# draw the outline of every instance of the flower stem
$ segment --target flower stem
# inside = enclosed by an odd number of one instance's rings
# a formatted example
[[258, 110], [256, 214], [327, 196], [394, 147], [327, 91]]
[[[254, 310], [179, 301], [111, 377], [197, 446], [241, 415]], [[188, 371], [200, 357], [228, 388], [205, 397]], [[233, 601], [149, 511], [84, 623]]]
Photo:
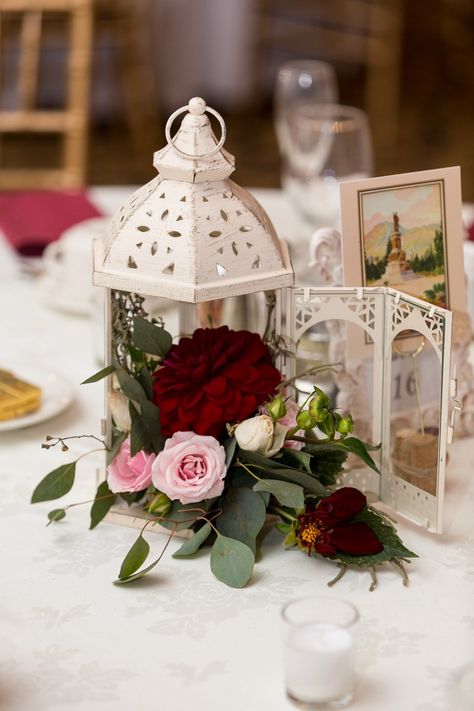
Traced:
[[[260, 477], [259, 477], [248, 468], [241, 460], [237, 459], [236, 464], [240, 466], [246, 470], [249, 474], [259, 481], [260, 481]], [[259, 467], [259, 465], [251, 465], [258, 467], [263, 469], [263, 467]]]
[[321, 371], [329, 370], [333, 370], [337, 367], [341, 367], [343, 365], [342, 362], [336, 362], [334, 363], [327, 364], [320, 366], [314, 366], [298, 374], [291, 378], [284, 381], [280, 384], [281, 387], [285, 387], [294, 383], [298, 379], [307, 375], [314, 374]]
[[293, 516], [279, 507], [280, 506], [273, 505], [272, 507], [268, 509], [270, 513], [274, 513], [284, 518], [293, 523], [297, 521], [297, 518]]

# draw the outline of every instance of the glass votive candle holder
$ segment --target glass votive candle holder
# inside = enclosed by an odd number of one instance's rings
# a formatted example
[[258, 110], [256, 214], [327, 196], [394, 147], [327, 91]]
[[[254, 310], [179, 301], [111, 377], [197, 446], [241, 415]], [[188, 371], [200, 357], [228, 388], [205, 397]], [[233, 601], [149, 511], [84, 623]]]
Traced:
[[357, 609], [350, 603], [337, 598], [322, 596], [297, 599], [286, 604], [282, 609], [283, 631], [283, 660], [286, 690], [288, 698], [300, 708], [311, 710], [334, 709], [343, 708], [350, 703], [354, 695], [355, 673], [355, 652], [353, 634], [353, 627], [359, 616]]
[[458, 711], [473, 711], [474, 707], [474, 661], [467, 664], [455, 674], [454, 683], [449, 708]]

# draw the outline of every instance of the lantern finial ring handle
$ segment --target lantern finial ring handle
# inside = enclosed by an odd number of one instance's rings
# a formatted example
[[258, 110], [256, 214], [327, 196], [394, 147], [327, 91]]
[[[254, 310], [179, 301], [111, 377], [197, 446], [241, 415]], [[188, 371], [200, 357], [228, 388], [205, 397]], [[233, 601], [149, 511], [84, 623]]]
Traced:
[[[188, 105], [180, 108], [173, 112], [166, 123], [165, 132], [165, 136], [168, 144], [172, 146], [177, 153], [183, 157], [194, 159], [208, 158], [218, 152], [222, 147], [225, 141], [226, 135], [226, 127], [223, 118], [217, 111], [210, 107], [206, 106], [204, 100], [199, 97], [194, 97], [189, 101]], [[174, 121], [179, 115], [188, 111], [193, 115], [201, 115], [206, 112], [213, 115], [218, 121], [221, 129], [221, 138], [214, 148], [205, 153], [199, 154], [190, 154], [176, 147], [174, 140], [171, 136], [171, 128]]]

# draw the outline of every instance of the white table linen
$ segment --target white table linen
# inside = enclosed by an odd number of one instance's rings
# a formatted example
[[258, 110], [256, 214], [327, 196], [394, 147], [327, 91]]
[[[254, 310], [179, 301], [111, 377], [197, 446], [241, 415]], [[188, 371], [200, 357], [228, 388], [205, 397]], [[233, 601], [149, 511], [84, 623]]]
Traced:
[[[160, 564], [147, 578], [127, 586], [113, 586], [122, 559], [137, 535], [134, 530], [103, 524], [88, 532], [89, 505], [70, 509], [65, 520], [46, 528], [46, 513], [62, 503], [28, 504], [32, 489], [46, 472], [94, 447], [94, 441], [73, 440], [70, 453], [40, 449], [43, 435], [99, 434], [102, 409], [102, 384], [79, 386], [80, 382], [96, 370], [90, 320], [52, 311], [39, 302], [36, 282], [3, 269], [0, 291], [2, 337], [0, 359], [32, 362], [66, 376], [76, 387], [76, 402], [64, 413], [48, 423], [0, 435], [0, 532], [2, 569], [0, 587], [0, 709], [10, 711], [117, 711], [151, 709], [206, 711], [289, 711], [292, 707], [285, 697], [282, 673], [279, 610], [292, 597], [324, 593], [350, 599], [360, 610], [357, 695], [351, 709], [358, 711], [454, 711], [448, 699], [456, 670], [474, 657], [474, 478], [472, 472], [474, 441], [460, 440], [450, 449], [444, 535], [433, 535], [399, 518], [398, 527], [406, 545], [421, 556], [410, 565], [410, 586], [404, 589], [400, 576], [390, 568], [379, 573], [379, 589], [369, 594], [370, 577], [366, 572], [350, 572], [331, 590], [325, 584], [338, 571], [330, 562], [311, 559], [297, 551], [284, 552], [274, 532], [266, 539], [249, 586], [241, 591], [228, 588], [211, 576], [208, 554], [199, 554], [194, 560], [173, 560], [170, 555], [181, 544], [173, 541]], [[92, 455], [79, 463], [76, 484], [64, 503], [90, 499], [95, 491], [95, 470], [101, 455]], [[158, 555], [166, 539], [150, 532], [151, 560]], [[103, 206], [119, 201], [129, 192], [125, 188], [112, 198], [101, 190]]]

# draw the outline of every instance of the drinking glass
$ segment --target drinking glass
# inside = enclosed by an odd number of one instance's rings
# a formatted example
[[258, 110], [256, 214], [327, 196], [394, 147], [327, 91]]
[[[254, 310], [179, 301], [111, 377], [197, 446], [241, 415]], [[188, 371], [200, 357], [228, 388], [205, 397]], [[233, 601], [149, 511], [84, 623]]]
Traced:
[[286, 63], [279, 70], [276, 81], [274, 97], [274, 110], [275, 128], [282, 160], [282, 173], [283, 179], [289, 171], [292, 163], [292, 157], [298, 148], [298, 129], [295, 125], [295, 115], [306, 107], [311, 107], [317, 104], [333, 104], [338, 102], [338, 88], [336, 74], [334, 68], [326, 62], [309, 60], [299, 60]]
[[287, 142], [282, 179], [284, 188], [305, 217], [316, 226], [335, 227], [339, 226], [339, 183], [343, 180], [366, 178], [372, 175], [373, 167], [372, 144], [368, 120], [365, 112], [355, 107], [332, 104], [295, 105], [289, 120], [289, 134], [292, 140]]
[[299, 707], [311, 711], [342, 708], [348, 705], [353, 698], [355, 657], [352, 628], [358, 618], [358, 612], [352, 604], [338, 598], [319, 596], [291, 601], [282, 609], [283, 629], [283, 658], [286, 689], [288, 698]]
[[474, 662], [470, 662], [457, 673], [454, 682], [454, 686], [450, 701], [450, 708], [457, 711], [472, 711], [474, 708]]

